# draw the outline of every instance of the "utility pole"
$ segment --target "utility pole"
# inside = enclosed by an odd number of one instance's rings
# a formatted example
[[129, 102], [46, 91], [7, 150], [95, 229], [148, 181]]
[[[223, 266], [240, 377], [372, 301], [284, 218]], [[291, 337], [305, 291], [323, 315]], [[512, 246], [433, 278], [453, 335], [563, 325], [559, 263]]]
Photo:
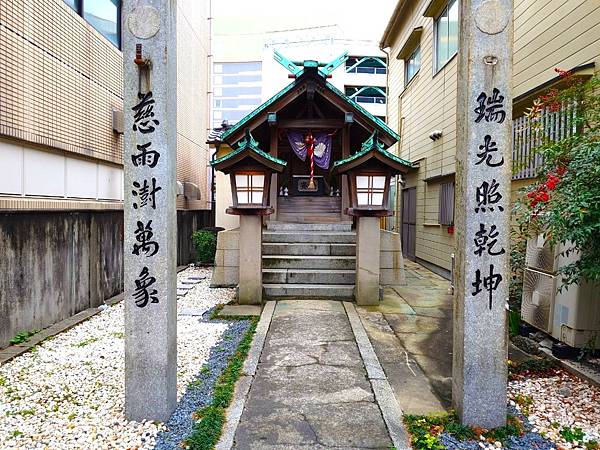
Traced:
[[176, 0], [124, 0], [122, 15], [122, 42], [124, 73], [124, 218], [125, 222], [124, 249], [125, 281], [125, 414], [129, 420], [152, 420], [167, 421], [176, 406], [177, 331], [176, 326], [176, 79]]
[[456, 291], [454, 302], [453, 391], [453, 403], [463, 423], [486, 428], [500, 427], [506, 423], [507, 351], [506, 303], [508, 299], [510, 278], [509, 257], [512, 109], [513, 5], [513, 0], [461, 0], [457, 120], [458, 139], [457, 164], [457, 205], [456, 209], [457, 251]]

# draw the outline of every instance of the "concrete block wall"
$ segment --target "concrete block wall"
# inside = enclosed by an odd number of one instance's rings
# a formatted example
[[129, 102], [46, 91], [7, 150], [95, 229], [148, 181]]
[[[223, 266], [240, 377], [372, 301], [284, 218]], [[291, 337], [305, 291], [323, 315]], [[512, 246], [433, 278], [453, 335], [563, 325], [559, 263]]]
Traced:
[[[123, 211], [46, 211], [42, 212], [0, 212], [0, 348], [7, 346], [10, 339], [19, 332], [45, 328], [88, 308], [100, 306], [105, 300], [123, 292]], [[212, 224], [211, 213], [206, 211], [178, 211], [178, 265], [184, 265], [195, 260], [191, 237], [193, 231]]]

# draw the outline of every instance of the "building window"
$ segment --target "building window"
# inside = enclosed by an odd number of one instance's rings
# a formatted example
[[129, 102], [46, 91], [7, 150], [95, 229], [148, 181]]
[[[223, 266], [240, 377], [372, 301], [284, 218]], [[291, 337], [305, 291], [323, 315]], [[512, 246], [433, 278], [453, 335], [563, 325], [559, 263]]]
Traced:
[[385, 187], [386, 176], [371, 175], [356, 175], [356, 181], [357, 203], [360, 206], [383, 206]]
[[455, 182], [449, 182], [440, 184], [439, 199], [439, 221], [440, 225], [448, 226], [452, 226], [454, 223], [454, 213], [455, 191]]
[[439, 71], [457, 52], [458, 48], [458, 0], [450, 0], [440, 15], [435, 22], [435, 72]]
[[385, 104], [386, 102], [386, 87], [362, 86], [345, 86], [345, 94], [351, 99], [358, 103]]
[[420, 69], [421, 63], [421, 55], [420, 46], [417, 47], [412, 53], [405, 61], [405, 85], [407, 85], [414, 77]]
[[243, 204], [262, 204], [264, 185], [264, 174], [257, 174], [250, 173], [246, 174], [236, 174], [235, 176], [236, 188], [238, 203]]
[[102, 35], [119, 48], [121, 47], [121, 0], [63, 0], [67, 4], [81, 16]]
[[377, 57], [349, 57], [346, 62], [345, 67], [347, 73], [354, 73], [377, 74], [386, 74], [387, 72], [386, 62], [385, 58]]

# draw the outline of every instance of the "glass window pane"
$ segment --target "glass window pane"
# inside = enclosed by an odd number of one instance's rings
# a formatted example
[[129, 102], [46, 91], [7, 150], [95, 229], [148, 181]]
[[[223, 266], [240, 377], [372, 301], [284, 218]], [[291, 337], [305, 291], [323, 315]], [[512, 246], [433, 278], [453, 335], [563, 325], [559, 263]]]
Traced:
[[373, 176], [373, 188], [378, 189], [384, 189], [385, 185], [385, 176]]
[[236, 182], [236, 186], [239, 190], [239, 188], [244, 188], [248, 187], [248, 176], [246, 175], [235, 175]]
[[262, 192], [253, 191], [252, 194], [252, 203], [257, 204], [262, 204], [262, 196], [263, 198]]
[[361, 192], [357, 193], [357, 197], [358, 205], [368, 205], [368, 193], [359, 193]]
[[372, 204], [375, 205], [379, 205], [377, 206], [383, 205], [383, 197], [384, 197], [383, 193], [373, 193], [372, 198]]
[[448, 25], [449, 29], [448, 34], [449, 34], [448, 47], [448, 58], [452, 57], [456, 53], [458, 49], [458, 32], [459, 34], [458, 27], [459, 27], [458, 20], [458, 1], [456, 0], [449, 5], [449, 14]]
[[239, 190], [237, 191], [238, 203], [243, 204], [248, 204], [249, 202], [249, 192], [247, 191], [241, 191]]
[[118, 10], [120, 2], [119, 0], [86, 0], [83, 5], [83, 17], [98, 31], [115, 45], [119, 47], [119, 40], [117, 23], [118, 19]]
[[444, 63], [448, 60], [448, 10], [447, 7], [439, 18], [436, 23], [436, 70], [439, 70]]
[[252, 178], [252, 185], [254, 189], [259, 188], [262, 192], [264, 181], [264, 175], [253, 175]]
[[369, 185], [369, 177], [367, 176], [357, 176], [356, 178], [357, 184], [357, 188], [360, 189], [367, 189]]

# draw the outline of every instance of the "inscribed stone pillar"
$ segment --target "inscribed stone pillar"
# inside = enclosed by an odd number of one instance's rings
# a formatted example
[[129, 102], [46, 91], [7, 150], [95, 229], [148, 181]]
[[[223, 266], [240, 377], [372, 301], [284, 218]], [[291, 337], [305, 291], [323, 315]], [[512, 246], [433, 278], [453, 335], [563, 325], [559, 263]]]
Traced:
[[238, 298], [239, 304], [262, 304], [262, 216], [258, 215], [240, 215], [239, 260], [239, 275]]
[[168, 420], [176, 405], [176, 205], [176, 13], [176, 2], [172, 0], [123, 1], [122, 22], [124, 78], [124, 190], [125, 340], [125, 415], [130, 420]]
[[375, 305], [379, 303], [380, 271], [380, 236], [379, 217], [357, 217], [357, 224], [356, 268], [355, 295], [356, 304], [363, 305]]
[[509, 274], [509, 224], [511, 165], [513, 8], [512, 0], [461, 0], [457, 120], [457, 164], [456, 229], [457, 233], [456, 288], [454, 303], [453, 396], [454, 405], [463, 423], [488, 428], [503, 426], [506, 421], [507, 354], [506, 317], [505, 305], [508, 298]]

